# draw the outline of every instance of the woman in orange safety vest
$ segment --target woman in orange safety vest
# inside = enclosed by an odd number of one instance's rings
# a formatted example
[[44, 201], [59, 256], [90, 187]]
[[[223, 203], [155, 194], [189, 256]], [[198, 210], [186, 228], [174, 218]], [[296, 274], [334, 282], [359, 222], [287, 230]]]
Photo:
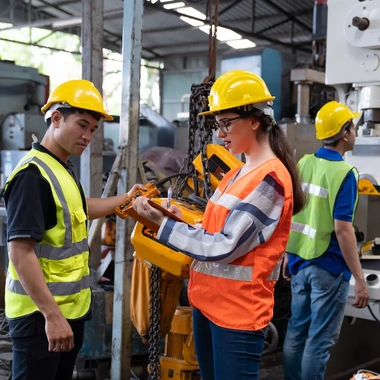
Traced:
[[[279, 275], [283, 255], [289, 236], [292, 215], [300, 211], [304, 205], [305, 201], [292, 150], [283, 132], [274, 119], [271, 106], [274, 98], [261, 78], [250, 72], [239, 70], [232, 70], [220, 76], [211, 88], [209, 99], [210, 110], [200, 115], [214, 115], [219, 137], [232, 154], [245, 154], [244, 165], [227, 173], [208, 202], [201, 228], [196, 228], [166, 217], [158, 210], [150, 206], [143, 196], [134, 202], [134, 209], [141, 215], [161, 226], [156, 237], [159, 241], [194, 258], [191, 270], [188, 290], [190, 303], [193, 307], [193, 317], [195, 344], [202, 380], [234, 380], [257, 379], [264, 342], [266, 329], [273, 315], [274, 287]], [[171, 206], [170, 211], [179, 214], [179, 209]]]

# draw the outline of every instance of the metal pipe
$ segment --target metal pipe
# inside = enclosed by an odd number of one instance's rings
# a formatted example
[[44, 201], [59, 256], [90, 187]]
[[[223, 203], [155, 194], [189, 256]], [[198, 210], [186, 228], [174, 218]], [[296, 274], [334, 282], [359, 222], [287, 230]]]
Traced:
[[296, 82], [297, 88], [297, 107], [296, 122], [302, 124], [309, 124], [310, 122], [309, 108], [310, 96], [310, 88], [311, 82], [305, 81], [300, 82]]

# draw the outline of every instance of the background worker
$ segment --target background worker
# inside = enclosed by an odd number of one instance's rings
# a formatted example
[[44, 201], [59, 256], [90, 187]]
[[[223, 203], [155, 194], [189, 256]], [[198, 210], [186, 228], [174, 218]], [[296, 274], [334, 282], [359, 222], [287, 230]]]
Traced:
[[353, 121], [359, 114], [352, 111], [344, 105], [333, 101], [322, 106], [316, 117], [316, 137], [325, 144], [314, 154], [305, 156], [298, 162], [304, 189], [308, 198], [307, 206], [300, 213], [293, 217], [291, 233], [287, 249], [288, 254], [284, 262], [284, 277], [291, 279], [292, 296], [291, 313], [283, 349], [283, 362], [286, 380], [323, 380], [329, 356], [329, 349], [337, 341], [344, 315], [344, 309], [348, 294], [349, 282], [352, 273], [355, 279], [355, 299], [353, 306], [360, 308], [368, 306], [368, 293], [357, 250], [357, 243], [353, 226], [354, 214], [358, 198], [357, 183], [358, 177], [356, 169], [342, 160], [345, 152], [353, 150], [356, 134]]
[[[292, 214], [300, 211], [304, 204], [304, 197], [292, 151], [281, 129], [274, 120], [272, 105], [273, 98], [262, 79], [249, 71], [233, 70], [220, 76], [212, 87], [209, 98], [210, 110], [201, 115], [215, 115], [218, 136], [232, 154], [245, 154], [244, 165], [227, 173], [207, 204], [201, 229], [164, 217], [162, 212], [150, 206], [143, 196], [134, 202], [135, 211], [160, 226], [157, 237], [159, 241], [195, 259], [191, 267], [188, 290], [190, 303], [193, 307], [193, 317], [195, 344], [202, 380], [238, 380], [257, 379], [264, 342], [266, 329], [273, 315], [274, 291], [289, 234]], [[179, 208], [171, 205], [170, 210], [180, 215]]]
[[[83, 342], [84, 322], [90, 317], [91, 295], [89, 280], [90, 273], [87, 234], [87, 220], [105, 216], [113, 212], [114, 208], [126, 198], [126, 194], [109, 198], [95, 199], [86, 199], [74, 167], [68, 160], [70, 155], [80, 156], [92, 139], [100, 119], [112, 120], [111, 116], [104, 110], [102, 97], [93, 84], [85, 80], [72, 80], [62, 84], [55, 89], [42, 109], [48, 128], [41, 143], [34, 143], [32, 148], [20, 162], [7, 181], [4, 196], [7, 211], [8, 229], [9, 265], [5, 291], [6, 310], [13, 346], [12, 380], [36, 380], [71, 379], [76, 358]], [[136, 184], [131, 191], [144, 187]]]

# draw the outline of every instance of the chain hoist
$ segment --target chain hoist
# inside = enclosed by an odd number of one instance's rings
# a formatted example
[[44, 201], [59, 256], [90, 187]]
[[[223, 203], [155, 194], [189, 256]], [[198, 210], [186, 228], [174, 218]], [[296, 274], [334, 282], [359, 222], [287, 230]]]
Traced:
[[159, 333], [160, 329], [161, 305], [161, 269], [153, 264], [150, 270], [150, 299], [149, 316], [150, 320], [149, 327], [149, 375], [148, 380], [160, 380], [160, 349], [159, 345], [160, 341], [160, 337]]
[[[196, 85], [192, 85], [191, 92], [189, 110], [189, 122], [188, 145], [188, 149], [181, 167], [180, 173], [186, 172], [189, 173], [193, 173], [194, 181], [197, 175], [193, 162], [195, 158], [198, 154], [201, 154], [201, 158], [204, 178], [203, 184], [204, 188], [204, 195], [207, 200], [212, 196], [210, 173], [208, 159], [206, 152], [207, 144], [211, 143], [214, 125], [213, 117], [201, 117], [197, 114], [208, 110], [208, 103], [207, 98], [213, 83], [214, 82], [211, 81]], [[173, 193], [173, 197], [177, 199], [182, 199], [182, 194], [186, 187], [188, 178], [178, 178]], [[196, 136], [198, 136], [198, 146], [196, 146]]]

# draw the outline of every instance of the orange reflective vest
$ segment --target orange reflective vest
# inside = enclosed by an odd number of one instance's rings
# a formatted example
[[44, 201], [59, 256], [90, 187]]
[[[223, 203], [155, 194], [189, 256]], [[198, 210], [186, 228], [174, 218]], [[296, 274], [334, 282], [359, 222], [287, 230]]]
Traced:
[[[268, 325], [273, 315], [274, 297], [274, 286], [279, 277], [282, 260], [289, 236], [293, 209], [293, 203], [292, 184], [290, 174], [279, 159], [271, 159], [231, 184], [230, 183], [239, 169], [230, 171], [221, 182], [212, 199], [208, 203], [205, 213], [202, 227], [209, 233], [213, 234], [221, 231], [231, 210], [225, 206], [228, 199], [243, 199], [257, 188], [269, 174], [276, 184], [283, 189], [283, 201], [279, 219], [270, 237], [242, 256], [228, 264], [223, 263], [193, 260], [188, 290], [191, 305], [199, 310], [210, 320], [221, 327], [240, 330], [260, 330]], [[260, 208], [260, 203], [271, 201], [270, 196], [262, 195], [255, 206]], [[271, 196], [276, 197], [275, 190]], [[224, 197], [224, 201], [217, 202]]]

